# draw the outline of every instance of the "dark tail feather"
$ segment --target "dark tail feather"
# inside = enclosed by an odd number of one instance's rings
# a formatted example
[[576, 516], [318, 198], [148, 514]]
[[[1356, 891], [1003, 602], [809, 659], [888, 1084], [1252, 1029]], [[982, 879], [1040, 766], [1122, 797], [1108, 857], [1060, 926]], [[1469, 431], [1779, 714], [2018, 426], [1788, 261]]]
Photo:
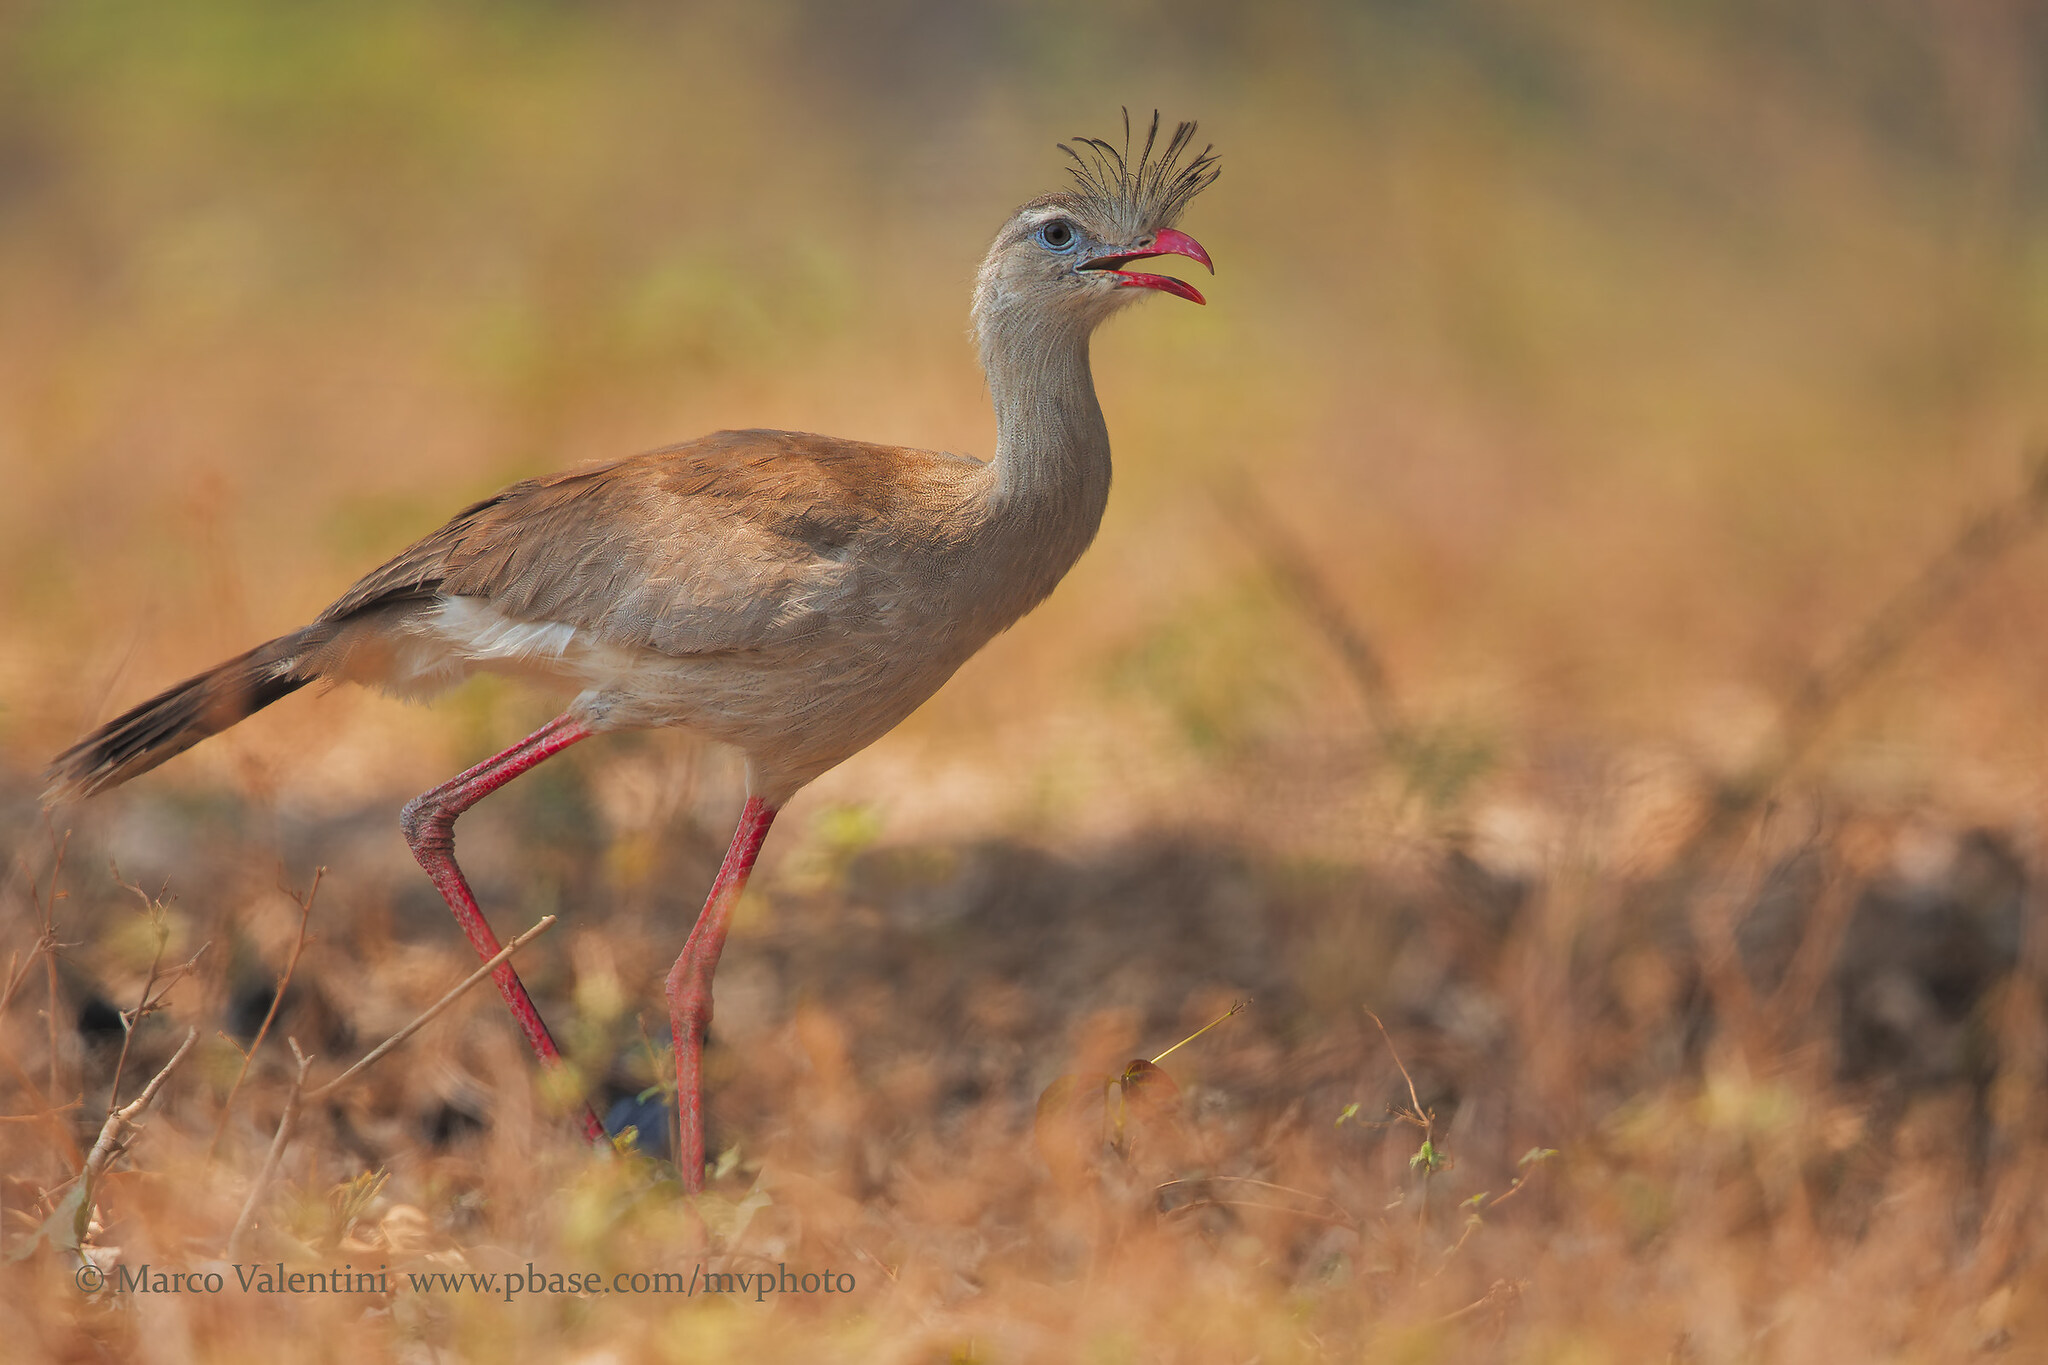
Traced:
[[104, 725], [54, 759], [46, 772], [45, 805], [85, 798], [129, 780], [302, 687], [316, 676], [306, 655], [332, 632], [327, 626], [317, 624], [269, 642], [168, 689]]

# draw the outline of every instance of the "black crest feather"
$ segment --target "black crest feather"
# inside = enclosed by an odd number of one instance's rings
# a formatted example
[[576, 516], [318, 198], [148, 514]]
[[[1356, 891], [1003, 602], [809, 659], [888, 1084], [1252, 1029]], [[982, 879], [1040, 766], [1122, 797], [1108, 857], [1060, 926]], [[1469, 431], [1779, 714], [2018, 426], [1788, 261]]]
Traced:
[[1131, 158], [1131, 125], [1127, 107], [1123, 112], [1124, 136], [1122, 148], [1099, 138], [1075, 137], [1074, 145], [1058, 144], [1076, 164], [1069, 169], [1082, 195], [1105, 217], [1134, 233], [1173, 226], [1188, 202], [1216, 179], [1221, 169], [1210, 145], [1184, 164], [1180, 161], [1194, 140], [1197, 126], [1193, 121], [1179, 123], [1162, 148], [1157, 145], [1161, 117], [1156, 109], [1134, 165]]

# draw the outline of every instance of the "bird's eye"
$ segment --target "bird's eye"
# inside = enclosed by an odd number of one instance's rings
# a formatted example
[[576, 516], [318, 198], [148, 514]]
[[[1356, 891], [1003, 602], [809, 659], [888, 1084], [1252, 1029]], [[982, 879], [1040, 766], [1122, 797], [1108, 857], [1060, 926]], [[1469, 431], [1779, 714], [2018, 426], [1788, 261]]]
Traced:
[[1044, 246], [1054, 251], [1064, 252], [1071, 249], [1078, 240], [1078, 234], [1071, 223], [1057, 218], [1041, 227], [1036, 235], [1039, 242]]

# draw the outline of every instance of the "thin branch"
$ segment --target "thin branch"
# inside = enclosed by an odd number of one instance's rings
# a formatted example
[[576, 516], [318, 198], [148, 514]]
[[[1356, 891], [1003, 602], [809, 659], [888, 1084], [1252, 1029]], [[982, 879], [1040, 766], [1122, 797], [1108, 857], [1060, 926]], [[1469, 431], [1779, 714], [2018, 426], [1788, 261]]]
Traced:
[[1215, 1027], [1241, 1012], [1253, 1002], [1248, 996], [1235, 1002], [1224, 1013], [1173, 1045], [1151, 1059], [1152, 1064], [1156, 1065], [1173, 1052], [1198, 1038]]
[[189, 1052], [197, 1038], [197, 1028], [191, 1028], [177, 1050], [163, 1067], [147, 1084], [139, 1095], [123, 1107], [110, 1111], [97, 1140], [87, 1158], [80, 1177], [86, 1188], [86, 1195], [81, 1208], [90, 1209], [92, 1190], [110, 1162], [121, 1149], [123, 1135], [152, 1103], [172, 1072]]
[[24, 958], [18, 952], [10, 957], [10, 974], [4, 990], [0, 990], [0, 1013], [6, 1010], [40, 958], [46, 954], [53, 954], [77, 945], [59, 942], [49, 929], [45, 928], [39, 934], [37, 941]]
[[1460, 1309], [1435, 1320], [1430, 1326], [1447, 1326], [1491, 1308], [1497, 1312], [1502, 1312], [1519, 1300], [1528, 1282], [1497, 1279], [1484, 1296]]
[[2036, 464], [2025, 487], [2014, 498], [1969, 520], [1944, 551], [1865, 623], [1846, 647], [1829, 665], [1810, 672], [1787, 706], [1783, 724], [1783, 751], [1777, 767], [1790, 768], [1806, 753], [1842, 702], [1883, 668], [2008, 553], [2033, 536], [2048, 513], [2048, 456], [2036, 455]]
[[1353, 620], [1314, 561], [1248, 480], [1239, 479], [1215, 490], [1217, 504], [1228, 522], [1246, 535], [1266, 567], [1331, 646], [1360, 691], [1381, 743], [1386, 744], [1402, 734], [1406, 726], [1380, 653]]
[[552, 927], [556, 922], [556, 916], [548, 915], [506, 945], [495, 955], [442, 997], [432, 1006], [332, 1081], [310, 1092], [305, 1098], [316, 1100], [332, 1092], [403, 1043], [451, 1005], [463, 994], [490, 975], [519, 949]]
[[133, 1017], [125, 1010], [117, 1014], [123, 1030], [121, 1050], [118, 1057], [109, 1091], [109, 1105], [118, 1101], [119, 1089], [122, 1082], [136, 1024], [140, 1020], [142, 1009], [147, 1005], [150, 991], [156, 982], [166, 939], [159, 935], [155, 953], [142, 990], [142, 995]]
[[128, 884], [122, 879], [117, 866], [110, 864], [115, 882], [139, 898], [156, 934], [156, 949], [137, 1006], [120, 1014], [123, 1031], [123, 1044], [114, 1072], [109, 1094], [110, 1104], [117, 1099], [135, 1029], [147, 1015], [160, 1008], [171, 989], [194, 969], [211, 942], [202, 944], [190, 959], [165, 973], [161, 969], [162, 958], [170, 937], [162, 894], [152, 897], [138, 885]]
[[1251, 1177], [1221, 1174], [1192, 1178], [1176, 1178], [1165, 1181], [1155, 1187], [1155, 1193], [1186, 1185], [1198, 1185], [1211, 1182], [1222, 1181], [1251, 1185], [1307, 1199], [1317, 1199], [1336, 1206], [1336, 1202], [1327, 1196], [1270, 1181]]
[[1421, 1106], [1413, 1079], [1379, 1016], [1369, 1008], [1361, 1006], [1377, 1027], [1407, 1086], [1411, 1101], [1411, 1109], [1405, 1113], [1389, 1107], [1396, 1118], [1411, 1124], [1422, 1131], [1422, 1146], [1409, 1162], [1411, 1169], [1419, 1164], [1421, 1168], [1421, 1197], [1418, 1209], [1418, 1227], [1426, 1225], [1429, 1209], [1430, 1179], [1443, 1162], [1434, 1140], [1434, 1113]]
[[71, 833], [68, 829], [58, 841], [52, 867], [47, 902], [36, 890], [31, 879], [32, 899], [41, 917], [41, 938], [37, 947], [47, 949], [42, 952], [48, 997], [47, 1006], [49, 1094], [53, 1096], [59, 1092], [58, 978], [56, 965], [54, 908], [60, 894], [57, 888]]
[[1518, 1175], [1507, 1190], [1484, 1206], [1484, 1212], [1491, 1212], [1510, 1200], [1522, 1191], [1541, 1167], [1536, 1165]]
[[1200, 1178], [1178, 1178], [1165, 1181], [1154, 1187], [1155, 1196], [1182, 1187], [1197, 1189], [1221, 1182], [1250, 1186], [1308, 1201], [1317, 1201], [1333, 1212], [1325, 1214], [1306, 1209], [1291, 1208], [1285, 1205], [1223, 1199], [1207, 1194], [1198, 1194], [1187, 1203], [1167, 1212], [1169, 1216], [1180, 1208], [1207, 1205], [1225, 1205], [1266, 1208], [1321, 1219], [1340, 1226], [1356, 1227], [1356, 1222], [1337, 1200], [1324, 1195], [1251, 1177], [1227, 1175], [1214, 1175]]
[[75, 1099], [63, 1105], [33, 1113], [18, 1115], [0, 1115], [0, 1123], [20, 1123], [45, 1122], [59, 1115], [82, 1107], [82, 1099]]
[[1546, 1149], [1535, 1149], [1523, 1159], [1524, 1169], [1500, 1196], [1489, 1199], [1484, 1193], [1466, 1201], [1465, 1205], [1473, 1209], [1458, 1239], [1442, 1253], [1442, 1263], [1429, 1278], [1434, 1280], [1447, 1271], [1452, 1261], [1471, 1237], [1484, 1223], [1483, 1215], [1493, 1211], [1513, 1198], [1524, 1189], [1529, 1181], [1541, 1167], [1538, 1152]]
[[327, 868], [321, 866], [316, 868], [310, 887], [302, 898], [294, 895], [302, 911], [294, 945], [276, 984], [268, 1010], [248, 1049], [242, 1053], [242, 1063], [221, 1108], [221, 1114], [209, 1144], [207, 1158], [211, 1162], [231, 1116], [233, 1103], [253, 1061], [278, 1013], [305, 945], [310, 912]]
[[1257, 1201], [1205, 1197], [1195, 1199], [1166, 1211], [1160, 1217], [1169, 1219], [1184, 1216], [1191, 1211], [1207, 1207], [1223, 1207], [1256, 1209], [1298, 1217], [1329, 1226], [1357, 1230], [1357, 1223], [1349, 1218], [1335, 1217], [1310, 1210], [1265, 1203]]
[[1828, 851], [1827, 879], [1815, 901], [1804, 932], [1778, 986], [1766, 1002], [1766, 1023], [1777, 1046], [1788, 1047], [1791, 1041], [1791, 1031], [1802, 1018], [1811, 1016], [1836, 962], [1858, 903], [1859, 877], [1841, 847]]
[[82, 1104], [82, 1097], [60, 1106], [55, 1104], [53, 1097], [44, 1094], [10, 1050], [0, 1049], [0, 1059], [21, 1085], [30, 1100], [47, 1120], [51, 1138], [62, 1149], [66, 1170], [82, 1162], [82, 1155], [78, 1148], [70, 1126], [54, 1116], [59, 1113]]
[[1453, 1260], [1470, 1238], [1483, 1224], [1483, 1219], [1479, 1213], [1475, 1211], [1467, 1219], [1464, 1227], [1456, 1241], [1442, 1252], [1441, 1261], [1436, 1271], [1426, 1278], [1435, 1280], [1444, 1274], [1450, 1267]]
[[1423, 1110], [1412, 1078], [1378, 1015], [1369, 1008], [1360, 1006], [1379, 1029], [1390, 1053], [1406, 1083], [1411, 1100], [1411, 1121], [1425, 1130], [1425, 1136], [1428, 1135], [1430, 1116]]
[[2026, 484], [2014, 496], [1968, 520], [1941, 553], [1868, 619], [1834, 658], [1811, 668], [1780, 710], [1776, 748], [1756, 762], [1745, 776], [1725, 784], [1716, 792], [1712, 809], [1669, 864], [1664, 878], [1668, 887], [1681, 888], [1716, 858], [1723, 847], [1809, 754], [1843, 705], [1932, 625], [2001, 560], [2038, 532], [2048, 515], [2048, 455], [2038, 455]]
[[224, 1258], [232, 1262], [239, 1260], [260, 1203], [275, 1177], [300, 1109], [303, 1087], [312, 1059], [304, 1054], [294, 1038], [287, 1039], [297, 1063], [296, 1073], [270, 1147], [229, 1238]]

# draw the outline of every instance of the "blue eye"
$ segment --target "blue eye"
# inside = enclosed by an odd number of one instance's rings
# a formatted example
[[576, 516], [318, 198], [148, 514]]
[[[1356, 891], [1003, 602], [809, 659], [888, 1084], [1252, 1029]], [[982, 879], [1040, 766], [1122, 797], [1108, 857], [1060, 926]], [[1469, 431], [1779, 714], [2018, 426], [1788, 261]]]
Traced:
[[1079, 235], [1072, 224], [1062, 219], [1056, 219], [1042, 226], [1036, 234], [1036, 241], [1052, 251], [1063, 252], [1071, 250], [1079, 240]]

